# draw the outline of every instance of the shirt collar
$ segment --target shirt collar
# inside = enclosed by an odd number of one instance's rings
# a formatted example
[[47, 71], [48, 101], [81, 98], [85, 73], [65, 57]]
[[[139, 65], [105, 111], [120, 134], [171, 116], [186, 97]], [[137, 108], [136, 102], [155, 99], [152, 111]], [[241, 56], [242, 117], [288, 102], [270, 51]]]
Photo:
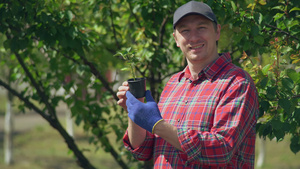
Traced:
[[[199, 78], [203, 73], [208, 79], [213, 80], [214, 76], [224, 67], [228, 64], [232, 62], [231, 57], [229, 53], [222, 53], [224, 54], [220, 54], [220, 56], [215, 61], [211, 63], [200, 72], [199, 73]], [[179, 77], [178, 81], [182, 81], [181, 80], [184, 76], [186, 79], [190, 79], [191, 75], [189, 68], [189, 66], [186, 66], [186, 67], [181, 73]]]

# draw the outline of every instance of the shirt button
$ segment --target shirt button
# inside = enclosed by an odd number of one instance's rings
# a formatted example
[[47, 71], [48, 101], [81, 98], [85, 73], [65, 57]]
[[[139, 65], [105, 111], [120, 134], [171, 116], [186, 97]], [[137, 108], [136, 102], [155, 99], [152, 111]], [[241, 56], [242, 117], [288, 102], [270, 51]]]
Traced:
[[168, 162], [168, 159], [166, 159], [166, 162]]
[[189, 103], [187, 102], [189, 101], [185, 101], [185, 104]]
[[180, 119], [176, 120], [179, 122], [180, 122]]

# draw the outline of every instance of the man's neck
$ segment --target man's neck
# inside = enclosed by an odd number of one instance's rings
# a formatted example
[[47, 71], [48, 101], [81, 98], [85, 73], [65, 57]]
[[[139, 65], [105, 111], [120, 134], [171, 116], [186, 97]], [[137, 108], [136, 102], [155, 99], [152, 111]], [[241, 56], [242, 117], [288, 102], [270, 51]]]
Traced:
[[212, 58], [209, 62], [200, 64], [194, 64], [188, 61], [187, 60], [189, 67], [192, 79], [195, 80], [199, 79], [198, 78], [199, 73], [206, 67], [211, 63], [216, 60], [219, 56], [218, 52], [215, 57]]
[[198, 79], [198, 75], [206, 66], [201, 67], [198, 65], [199, 66], [192, 65], [194, 64], [189, 64], [190, 73], [191, 73], [192, 80], [194, 80]]

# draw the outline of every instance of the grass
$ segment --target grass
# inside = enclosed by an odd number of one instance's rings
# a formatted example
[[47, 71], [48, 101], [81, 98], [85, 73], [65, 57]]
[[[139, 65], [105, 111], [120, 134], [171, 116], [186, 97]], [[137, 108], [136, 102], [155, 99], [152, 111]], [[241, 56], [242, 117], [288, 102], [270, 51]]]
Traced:
[[[60, 135], [48, 125], [46, 124], [38, 126], [32, 130], [22, 133], [16, 133], [14, 140], [14, 163], [10, 166], [6, 166], [4, 163], [4, 158], [0, 158], [0, 168], [3, 169], [80, 169], [72, 155], [69, 151], [64, 141]], [[105, 152], [101, 148], [95, 153], [95, 147], [88, 143], [88, 137], [80, 128], [76, 128], [75, 137], [76, 142], [81, 149], [90, 150], [83, 152], [86, 156], [95, 167], [100, 169], [116, 169], [120, 168], [111, 155]], [[3, 150], [3, 146], [0, 146], [0, 157], [4, 157]], [[2, 141], [0, 139], [0, 144], [3, 145]]]
[[[296, 155], [290, 150], [289, 146], [290, 142], [290, 137], [286, 136], [284, 140], [280, 142], [276, 142], [275, 140], [270, 141], [269, 139], [266, 139], [265, 143], [266, 151], [265, 162], [262, 168], [263, 169], [300, 169], [300, 153], [299, 151]], [[259, 154], [258, 153], [259, 143], [258, 145], [259, 141], [257, 138], [256, 145], [256, 154]]]
[[[60, 135], [48, 125], [44, 124], [36, 127], [32, 130], [22, 133], [16, 133], [14, 140], [14, 164], [10, 166], [5, 166], [3, 158], [0, 158], [0, 168], [3, 169], [74, 169], [81, 169], [77, 165], [75, 160], [69, 152], [66, 145]], [[291, 152], [289, 148], [289, 139], [287, 136], [284, 141], [278, 143], [275, 141], [266, 140], [266, 156], [265, 163], [262, 169], [300, 169], [300, 152], [296, 155]], [[117, 163], [113, 160], [112, 156], [100, 149], [96, 152], [94, 152], [95, 147], [88, 144], [88, 137], [79, 127], [75, 127], [75, 136], [78, 146], [83, 149], [90, 149], [90, 151], [84, 153], [94, 166], [100, 169], [116, 169], [120, 168]], [[0, 157], [3, 157], [3, 148], [1, 145], [0, 150]], [[2, 140], [0, 140], [0, 144], [2, 144]], [[257, 150], [259, 147], [257, 143]]]

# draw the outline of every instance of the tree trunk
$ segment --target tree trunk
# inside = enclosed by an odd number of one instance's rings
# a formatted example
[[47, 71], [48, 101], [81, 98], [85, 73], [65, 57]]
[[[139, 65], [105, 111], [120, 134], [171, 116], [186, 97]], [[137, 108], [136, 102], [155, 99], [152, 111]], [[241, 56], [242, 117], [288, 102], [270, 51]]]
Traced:
[[258, 147], [259, 152], [257, 160], [257, 168], [262, 168], [264, 162], [265, 156], [265, 140], [261, 138], [259, 138], [259, 149]]
[[69, 149], [73, 152], [77, 159], [77, 164], [81, 167], [85, 169], [96, 169], [88, 160], [79, 149], [75, 143], [74, 138], [69, 135], [60, 123], [56, 118], [48, 120], [47, 120], [53, 128], [55, 128], [61, 135], [64, 139], [67, 144]]
[[71, 113], [68, 109], [66, 112], [66, 128], [69, 135], [74, 138], [74, 133], [73, 122]]
[[[257, 168], [261, 168], [263, 165], [265, 158], [265, 140], [263, 138], [259, 138], [259, 149], [258, 147], [259, 154], [257, 160]], [[263, 60], [261, 59], [263, 59], [261, 55], [258, 53], [259, 62], [258, 65], [261, 65]]]
[[11, 165], [13, 162], [13, 131], [14, 133], [13, 126], [13, 120], [12, 103], [12, 96], [8, 91], [7, 93], [7, 97], [6, 110], [4, 126], [4, 148], [5, 164], [7, 165]]

